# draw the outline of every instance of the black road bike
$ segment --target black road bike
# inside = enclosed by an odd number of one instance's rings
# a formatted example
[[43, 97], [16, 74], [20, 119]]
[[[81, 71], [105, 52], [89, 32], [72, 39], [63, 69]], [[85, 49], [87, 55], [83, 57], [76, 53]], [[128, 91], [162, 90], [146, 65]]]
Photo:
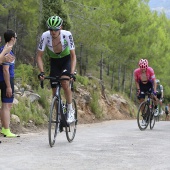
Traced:
[[153, 108], [155, 108], [153, 100], [154, 100], [154, 95], [150, 93], [147, 92], [146, 95], [148, 96], [146, 101], [143, 101], [139, 106], [137, 117], [137, 122], [139, 129], [143, 131], [144, 130], [149, 126], [147, 125], [150, 125], [150, 129], [153, 129], [154, 128], [156, 117], [155, 119], [154, 113], [155, 109]]
[[[62, 86], [61, 85], [61, 81], [67, 80], [68, 82], [69, 80], [70, 82], [70, 87], [73, 93], [74, 90], [73, 85], [73, 81], [70, 81], [70, 80], [70, 78], [52, 77], [44, 77], [44, 79], [55, 80], [56, 88], [56, 93], [52, 100], [50, 108], [50, 112], [48, 126], [48, 132], [49, 144], [52, 148], [54, 145], [56, 140], [57, 134], [62, 132], [65, 131], [68, 142], [72, 142], [74, 138], [76, 133], [77, 121], [77, 107], [75, 99], [74, 100], [74, 96], [72, 100], [72, 105], [75, 112], [74, 118], [76, 119], [71, 123], [67, 123], [67, 102], [65, 102], [62, 100], [61, 93], [60, 94]], [[43, 85], [43, 81], [41, 81], [41, 87], [44, 88]]]

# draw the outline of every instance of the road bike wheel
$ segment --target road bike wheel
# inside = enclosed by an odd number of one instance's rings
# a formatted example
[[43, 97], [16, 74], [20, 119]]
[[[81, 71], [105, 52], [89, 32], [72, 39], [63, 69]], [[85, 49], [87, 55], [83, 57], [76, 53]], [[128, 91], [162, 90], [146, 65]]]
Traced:
[[49, 144], [52, 148], [54, 146], [57, 134], [59, 131], [59, 123], [60, 125], [59, 117], [57, 111], [58, 102], [57, 97], [54, 97], [51, 104], [50, 111], [49, 119], [48, 130]]
[[154, 129], [153, 128], [155, 124], [155, 118], [153, 110], [151, 110], [150, 119], [150, 129]]
[[[137, 122], [138, 126], [141, 131], [145, 130], [148, 126], [149, 122], [150, 109], [148, 104], [147, 104], [145, 100], [144, 102], [142, 102], [139, 106], [137, 117]], [[145, 124], [143, 124], [144, 122], [145, 120]]]
[[77, 107], [75, 99], [73, 99], [72, 102], [72, 106], [75, 111], [74, 118], [75, 116], [75, 121], [69, 124], [68, 125], [66, 128], [66, 135], [68, 142], [72, 142], [74, 138], [76, 133], [77, 119]]

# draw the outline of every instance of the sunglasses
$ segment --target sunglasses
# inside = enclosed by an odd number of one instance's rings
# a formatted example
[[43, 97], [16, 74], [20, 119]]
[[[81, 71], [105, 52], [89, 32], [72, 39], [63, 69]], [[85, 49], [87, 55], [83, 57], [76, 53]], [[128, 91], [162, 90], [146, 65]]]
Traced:
[[50, 31], [59, 31], [61, 29], [47, 29]]

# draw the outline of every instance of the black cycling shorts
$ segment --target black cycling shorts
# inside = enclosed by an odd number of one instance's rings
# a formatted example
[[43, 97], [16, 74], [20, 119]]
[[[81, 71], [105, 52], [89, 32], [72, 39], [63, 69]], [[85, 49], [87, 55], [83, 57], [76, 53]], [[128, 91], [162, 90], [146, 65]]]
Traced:
[[150, 93], [153, 92], [153, 85], [151, 81], [149, 81], [145, 84], [143, 84], [140, 80], [139, 85], [140, 89], [140, 93], [138, 97], [138, 99], [142, 99], [141, 98], [145, 99], [145, 93], [148, 92]]
[[157, 94], [157, 97], [160, 101], [161, 97], [161, 94]]
[[165, 111], [165, 114], [168, 115], [170, 113], [167, 111]]
[[[69, 76], [71, 72], [71, 58], [70, 54], [62, 58], [56, 58], [58, 59], [51, 58], [50, 61], [50, 67], [51, 65], [50, 72], [50, 76], [52, 77], [65, 75]], [[56, 86], [57, 85], [53, 82], [55, 82], [54, 80], [50, 80], [51, 88], [55, 88]]]
[[0, 81], [1, 96], [1, 101], [4, 103], [13, 103], [14, 97], [14, 78], [10, 78], [10, 82], [12, 90], [12, 94], [13, 94], [10, 98], [6, 96], [6, 85], [5, 81]]

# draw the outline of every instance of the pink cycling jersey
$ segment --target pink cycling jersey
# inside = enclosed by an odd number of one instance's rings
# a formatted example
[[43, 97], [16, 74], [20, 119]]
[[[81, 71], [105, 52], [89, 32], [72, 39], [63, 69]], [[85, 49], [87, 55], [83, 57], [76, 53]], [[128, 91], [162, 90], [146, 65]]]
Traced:
[[[154, 71], [151, 67], [148, 67], [146, 70], [146, 74], [147, 80], [155, 80], [155, 76]], [[134, 74], [134, 78], [136, 82], [139, 82], [141, 79], [141, 70], [142, 69], [138, 68], [136, 70], [135, 68]]]

